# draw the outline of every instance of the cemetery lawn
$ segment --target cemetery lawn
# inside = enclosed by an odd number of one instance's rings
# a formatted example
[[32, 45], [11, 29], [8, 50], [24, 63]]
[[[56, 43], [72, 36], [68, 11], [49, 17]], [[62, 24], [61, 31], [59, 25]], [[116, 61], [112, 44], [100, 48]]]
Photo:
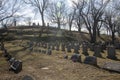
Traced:
[[[26, 41], [24, 41], [21, 43], [20, 43], [21, 41], [20, 40], [16, 40], [14, 41], [10, 41], [5, 43], [5, 46], [10, 54], [14, 57], [20, 60], [22, 60], [23, 64], [23, 69], [20, 73], [16, 74], [15, 73], [8, 70], [9, 69], [9, 65], [6, 61], [2, 55], [2, 52], [0, 52], [0, 80], [23, 80], [23, 77], [27, 75], [27, 76], [31, 76], [33, 79], [34, 80], [120, 80], [120, 74], [112, 72], [107, 71], [90, 65], [87, 65], [83, 63], [75, 63], [70, 60], [70, 56], [72, 55], [73, 51], [70, 53], [66, 53], [69, 55], [69, 59], [63, 59], [64, 52], [60, 51], [52, 50], [53, 54], [52, 55], [48, 55], [37, 52], [34, 51], [30, 53], [28, 49], [24, 49], [24, 47], [18, 45], [25, 45]], [[98, 60], [98, 65], [101, 66], [106, 62], [120, 62], [118, 61], [111, 60], [109, 59], [105, 59], [106, 57], [106, 50], [105, 53], [101, 54], [105, 57], [103, 58], [97, 58]], [[120, 60], [120, 51], [117, 51], [117, 56]], [[84, 59], [84, 55], [81, 54], [81, 50], [80, 49], [80, 53], [82, 56], [82, 62]], [[93, 55], [93, 52], [89, 51], [90, 54], [88, 55]], [[37, 49], [39, 47], [34, 47], [34, 49]]]

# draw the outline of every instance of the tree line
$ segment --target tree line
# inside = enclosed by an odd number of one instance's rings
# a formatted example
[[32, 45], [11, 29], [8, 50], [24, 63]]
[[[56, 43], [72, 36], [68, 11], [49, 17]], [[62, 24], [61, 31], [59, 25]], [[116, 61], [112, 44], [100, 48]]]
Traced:
[[[50, 21], [49, 22], [56, 24], [57, 24], [58, 31], [59, 29], [60, 31], [62, 24], [63, 26], [67, 25], [69, 27], [69, 31], [71, 31], [73, 27], [75, 27], [77, 28], [79, 33], [81, 33], [81, 30], [82, 28], [87, 29], [88, 32], [90, 36], [90, 39], [91, 43], [95, 43], [98, 35], [99, 38], [101, 34], [101, 32], [103, 29], [107, 31], [105, 32], [108, 33], [112, 36], [112, 42], [114, 45], [116, 33], [119, 35], [120, 35], [120, 16], [120, 5], [119, 7], [120, 0], [75, 0], [77, 1], [71, 0], [71, 6], [68, 5], [70, 5], [67, 1], [69, 0], [4, 0], [0, 1], [0, 22], [1, 24], [5, 24], [5, 22], [10, 22], [12, 18], [14, 22], [16, 17], [22, 18], [20, 17], [25, 18], [21, 16], [15, 16], [16, 13], [25, 8], [23, 7], [29, 5], [30, 8], [34, 8], [33, 12], [37, 13], [40, 17], [41, 19], [42, 27], [40, 27], [40, 35], [41, 37], [44, 29], [45, 29], [46, 19]], [[27, 18], [29, 25], [30, 23], [30, 19], [32, 18]], [[24, 5], [24, 6], [21, 5], [25, 4]], [[11, 6], [8, 6], [9, 5]]]

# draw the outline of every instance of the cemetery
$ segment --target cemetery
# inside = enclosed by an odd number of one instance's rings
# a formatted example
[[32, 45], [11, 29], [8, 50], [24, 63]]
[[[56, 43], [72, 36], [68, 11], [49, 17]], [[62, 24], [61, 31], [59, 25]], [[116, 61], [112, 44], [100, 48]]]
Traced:
[[[19, 0], [16, 0], [11, 8], [13, 9], [12, 12], [17, 12], [18, 5], [27, 5], [31, 4], [35, 9], [36, 7], [40, 10], [41, 22], [33, 22], [36, 21], [29, 18], [25, 19], [27, 17], [22, 15], [22, 16], [7, 15], [8, 13], [1, 14], [3, 10], [0, 10], [0, 48], [0, 80], [120, 80], [120, 37], [119, 18], [114, 19], [115, 15], [113, 16], [108, 15], [106, 8], [107, 4], [111, 4], [109, 0], [103, 1], [103, 0], [96, 2], [96, 0], [90, 0], [90, 3], [86, 0], [80, 1], [81, 0], [75, 1], [70, 0], [71, 5], [72, 7], [68, 13], [64, 13], [68, 10], [64, 11], [66, 3], [59, 1], [48, 3], [49, 0], [25, 0], [20, 4]], [[4, 4], [8, 2], [0, 1], [0, 8], [4, 10]], [[52, 19], [48, 20], [44, 19], [45, 15]], [[118, 10], [120, 6], [116, 3], [113, 4], [117, 4], [117, 8], [113, 7]], [[54, 9], [61, 10], [61, 11], [54, 12]], [[83, 10], [91, 9], [87, 13]], [[35, 17], [39, 11], [33, 10], [33, 12], [36, 11]], [[24, 24], [18, 21], [23, 20]], [[57, 23], [57, 27], [52, 24]], [[57, 16], [53, 15], [53, 14], [57, 13]], [[69, 26], [69, 29], [66, 29], [67, 26]], [[48, 12], [44, 13], [44, 10]], [[58, 20], [55, 20], [56, 16]], [[28, 14], [30, 12], [27, 12], [27, 16]], [[120, 15], [116, 14], [118, 18], [118, 16]], [[77, 29], [78, 30], [74, 30], [74, 28]], [[71, 19], [72, 21], [68, 21]], [[111, 19], [109, 18], [114, 17]], [[52, 21], [49, 20], [53, 19]], [[108, 21], [113, 20], [110, 22]], [[95, 6], [98, 5], [98, 7]], [[49, 7], [48, 6], [49, 3]]]

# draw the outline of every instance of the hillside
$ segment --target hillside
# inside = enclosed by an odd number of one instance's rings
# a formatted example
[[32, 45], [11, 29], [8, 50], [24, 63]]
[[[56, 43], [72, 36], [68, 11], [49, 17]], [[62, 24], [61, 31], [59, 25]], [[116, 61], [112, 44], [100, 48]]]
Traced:
[[[2, 51], [0, 51], [0, 80], [120, 80], [120, 74], [118, 73], [108, 71], [98, 67], [86, 64], [83, 63], [85, 59], [85, 55], [83, 54], [82, 53], [82, 46], [80, 46], [79, 54], [80, 52], [82, 62], [81, 63], [77, 62], [72, 62], [70, 59], [73, 54], [74, 54], [74, 50], [72, 48], [71, 51], [73, 52], [67, 52], [67, 48], [65, 48], [65, 51], [62, 51], [61, 48], [61, 43], [74, 42], [78, 41], [89, 40], [88, 34], [86, 33], [82, 33], [81, 35], [83, 36], [79, 36], [79, 33], [75, 32], [70, 33], [70, 32], [63, 30], [58, 31], [58, 32], [54, 29], [52, 29], [50, 30], [48, 35], [45, 33], [48, 31], [44, 31], [44, 33], [42, 37], [40, 39], [38, 33], [39, 35], [38, 29], [29, 28], [26, 29], [17, 29], [11, 29], [11, 31], [9, 31], [9, 39], [7, 36], [7, 41], [5, 42], [4, 43], [7, 50], [12, 56], [19, 60], [22, 60], [23, 64], [23, 69], [20, 73], [16, 74], [13, 72], [9, 71], [9, 63], [7, 62], [3, 56]], [[55, 44], [56, 43], [60, 43], [60, 50], [52, 50], [52, 55], [47, 55], [43, 52], [40, 52], [40, 50], [48, 51], [47, 50], [47, 48], [42, 47], [35, 43], [42, 43], [42, 42]], [[119, 63], [120, 61], [109, 59], [107, 57], [107, 52], [105, 49], [104, 52], [101, 53], [103, 57], [104, 58], [97, 58], [97, 63], [99, 67], [102, 67], [104, 63], [109, 62], [117, 62]], [[31, 52], [28, 47], [28, 42], [30, 42], [31, 40], [34, 44], [33, 47], [33, 51]], [[117, 58], [120, 59], [120, 51], [118, 48], [116, 51]], [[94, 52], [89, 50], [88, 48], [88, 52], [90, 56], [93, 56]], [[106, 35], [102, 35], [103, 39], [100, 40], [102, 40], [106, 38], [107, 37]], [[66, 55], [68, 55], [68, 59], [64, 59], [65, 54]]]

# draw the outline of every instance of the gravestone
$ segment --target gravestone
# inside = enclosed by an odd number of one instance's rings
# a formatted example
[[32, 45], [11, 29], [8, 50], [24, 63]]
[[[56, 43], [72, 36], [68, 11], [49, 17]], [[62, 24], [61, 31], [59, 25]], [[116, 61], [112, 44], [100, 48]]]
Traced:
[[68, 45], [67, 48], [67, 52], [71, 52], [71, 45]]
[[102, 57], [101, 52], [101, 47], [99, 45], [95, 45], [94, 49], [94, 53], [93, 56], [100, 57], [101, 58]]
[[120, 73], [120, 63], [118, 63], [108, 62], [104, 64], [102, 68], [107, 70]]
[[116, 49], [120, 49], [120, 42], [115, 42], [115, 44], [114, 44]]
[[59, 44], [56, 45], [56, 50], [59, 51]]
[[75, 46], [74, 47], [74, 53], [79, 54], [79, 46], [77, 45]]
[[107, 49], [107, 58], [115, 60], [117, 59], [116, 54], [115, 47], [113, 46], [108, 46]]
[[85, 60], [84, 61], [85, 64], [89, 64], [92, 65], [97, 66], [97, 58], [94, 56], [86, 56]]
[[61, 50], [64, 51], [65, 51], [65, 44], [62, 44], [61, 46]]
[[90, 44], [90, 50], [93, 51], [94, 51], [94, 44], [92, 44], [94, 43]]
[[55, 50], [55, 46], [56, 45], [52, 44], [52, 50]]
[[47, 43], [44, 43], [43, 45], [43, 49], [44, 47], [46, 50], [47, 46]]
[[71, 56], [71, 60], [74, 62], [81, 62], [81, 56], [79, 54], [75, 54]]
[[82, 46], [82, 50], [83, 52], [82, 53], [86, 56], [90, 55], [88, 53], [88, 48], [86, 44], [84, 42]]
[[[13, 72], [17, 73], [21, 72], [22, 68], [22, 62], [20, 60], [16, 60], [11, 58], [9, 61], [10, 63], [10, 70], [15, 71]], [[12, 60], [11, 61], [11, 59], [12, 59]]]
[[64, 59], [68, 59], [68, 55], [65, 54], [64, 57]]
[[48, 45], [48, 49], [51, 49], [51, 45], [49, 43]]
[[52, 54], [52, 50], [50, 49], [48, 49], [47, 54], [50, 55]]

